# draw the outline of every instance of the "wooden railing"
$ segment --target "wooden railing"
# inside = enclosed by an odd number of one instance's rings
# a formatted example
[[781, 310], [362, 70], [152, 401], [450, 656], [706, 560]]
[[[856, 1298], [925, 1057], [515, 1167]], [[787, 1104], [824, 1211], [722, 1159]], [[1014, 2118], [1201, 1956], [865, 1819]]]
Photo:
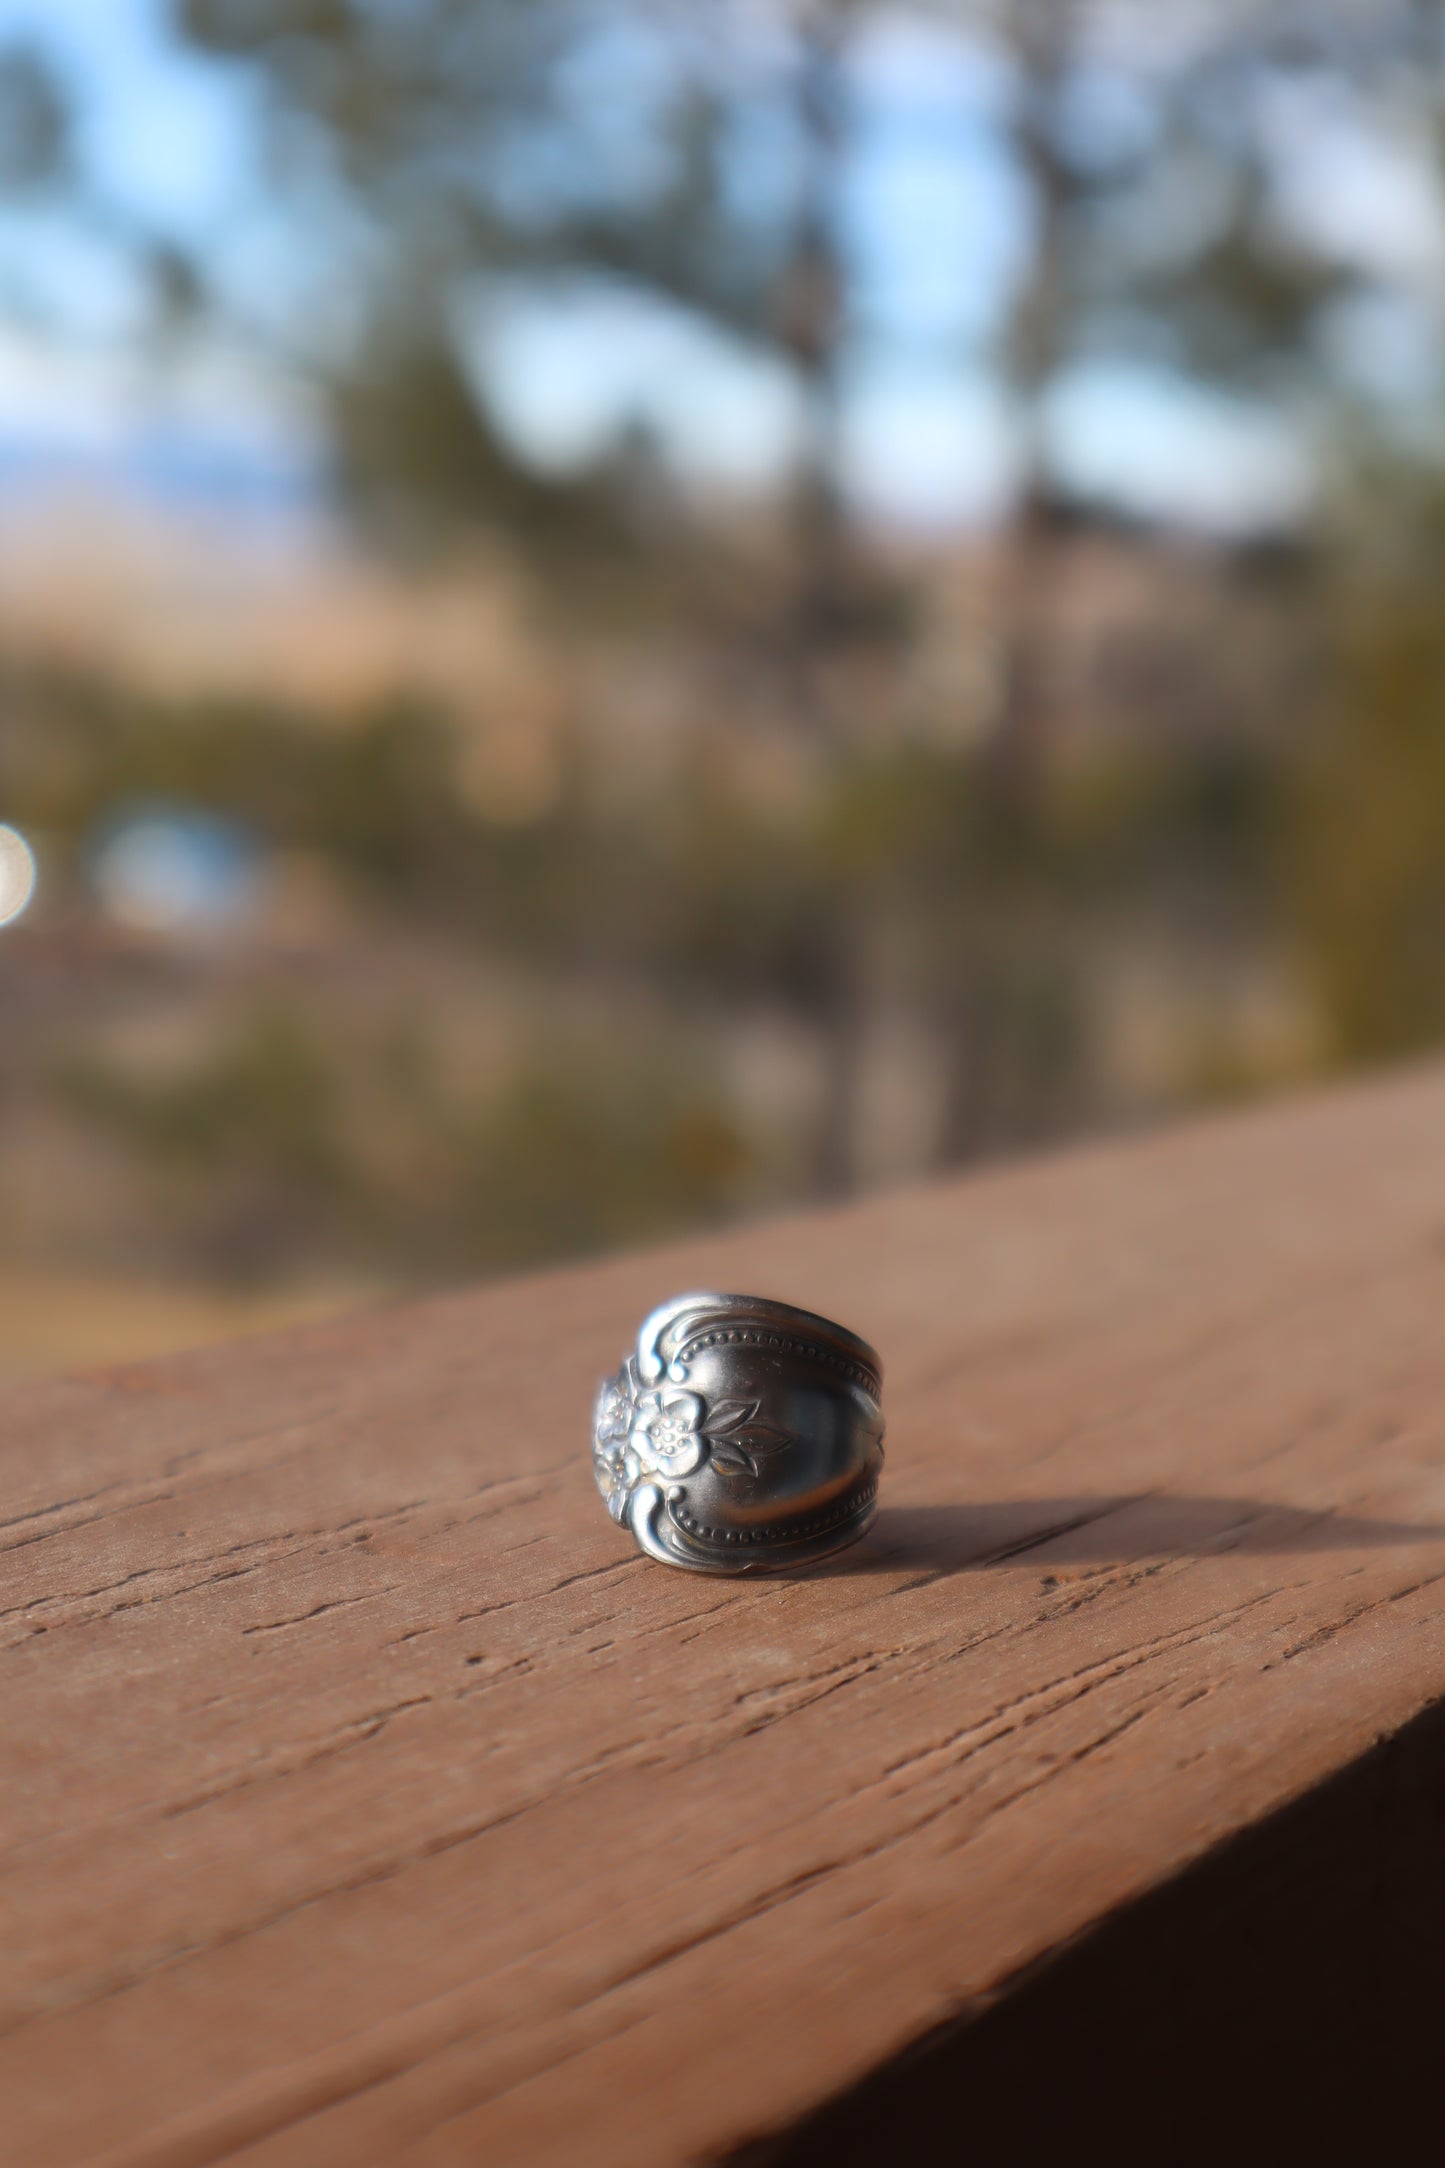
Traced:
[[[1440, 1996], [1445, 1659], [1445, 1078], [1432, 1074], [226, 1350], [27, 1389], [0, 1400], [1, 2156], [7, 2163], [566, 2163], [595, 2168], [693, 2160], [1252, 2161], [1276, 2118], [1302, 2159], [1375, 2108], [1368, 2159], [1389, 2158], [1390, 2115], [1432, 2090]], [[769, 1291], [847, 1320], [884, 1353], [889, 1440], [883, 1511], [864, 1545], [811, 1576], [758, 1583], [701, 1580], [643, 1560], [598, 1506], [586, 1451], [590, 1392], [656, 1299], [696, 1283]]]

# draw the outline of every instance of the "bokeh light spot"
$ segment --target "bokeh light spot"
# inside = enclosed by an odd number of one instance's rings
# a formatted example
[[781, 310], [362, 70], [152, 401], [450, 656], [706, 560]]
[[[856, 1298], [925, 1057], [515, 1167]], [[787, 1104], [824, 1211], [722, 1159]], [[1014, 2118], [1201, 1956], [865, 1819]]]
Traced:
[[92, 854], [91, 878], [104, 912], [116, 923], [139, 933], [172, 934], [217, 932], [239, 924], [251, 915], [259, 897], [260, 871], [257, 852], [239, 824], [185, 809], [159, 807], [122, 819], [105, 834]]
[[35, 890], [37, 872], [34, 853], [22, 833], [8, 825], [0, 824], [0, 928], [20, 918], [30, 902]]

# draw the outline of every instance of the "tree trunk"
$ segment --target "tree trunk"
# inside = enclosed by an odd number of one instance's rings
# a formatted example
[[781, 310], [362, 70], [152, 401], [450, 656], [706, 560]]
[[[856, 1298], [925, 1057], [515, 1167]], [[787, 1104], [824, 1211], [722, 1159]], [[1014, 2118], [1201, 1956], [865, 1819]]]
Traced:
[[[1000, 696], [980, 775], [990, 821], [1002, 838], [1025, 852], [1037, 828], [1048, 773], [1053, 592], [1061, 575], [1059, 518], [1048, 470], [1042, 408], [1065, 358], [1067, 321], [1066, 250], [1071, 181], [1055, 143], [1057, 97], [1072, 60], [1077, 22], [1076, 0], [1018, 0], [1006, 17], [1018, 74], [1017, 152], [1032, 187], [1036, 224], [1028, 274], [1017, 296], [1007, 347], [1020, 439], [1020, 481], [1012, 516], [1000, 541], [1001, 575], [997, 594]], [[1009, 1009], [998, 979], [1009, 967], [987, 925], [938, 1002], [946, 1052], [945, 1112], [938, 1143], [939, 1161], [951, 1163], [977, 1157], [989, 1141], [990, 1080], [1000, 1073]]]
[[[840, 347], [844, 329], [844, 278], [839, 239], [840, 166], [846, 125], [844, 70], [850, 10], [833, 0], [818, 0], [803, 18], [797, 86], [798, 110], [808, 148], [808, 175], [798, 220], [796, 246], [781, 298], [781, 333], [805, 389], [806, 433], [796, 491], [797, 574], [784, 633], [784, 696], [799, 729], [821, 744], [825, 765], [836, 761], [848, 731], [838, 706], [841, 655], [849, 639], [856, 576], [840, 482]], [[814, 1004], [823, 1076], [812, 1169], [814, 1185], [826, 1194], [845, 1194], [854, 1184], [862, 1072], [869, 1032], [864, 900], [853, 892], [823, 898]]]

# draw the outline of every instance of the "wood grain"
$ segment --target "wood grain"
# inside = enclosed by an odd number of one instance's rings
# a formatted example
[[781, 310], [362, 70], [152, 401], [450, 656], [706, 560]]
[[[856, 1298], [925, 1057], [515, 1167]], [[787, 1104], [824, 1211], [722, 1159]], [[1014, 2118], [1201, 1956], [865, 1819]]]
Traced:
[[[1445, 1079], [1437, 1073], [604, 1264], [182, 1359], [13, 1392], [0, 1401], [0, 2153], [17, 2164], [548, 2163], [646, 2164], [711, 2158], [790, 2125], [950, 2017], [988, 2007], [1025, 1968], [1347, 1767], [1445, 1693]], [[809, 1577], [758, 1584], [700, 1581], [640, 1559], [597, 1504], [585, 1446], [591, 1388], [659, 1297], [709, 1282], [776, 1294], [843, 1318], [884, 1352], [890, 1457], [877, 1529], [860, 1549]]]

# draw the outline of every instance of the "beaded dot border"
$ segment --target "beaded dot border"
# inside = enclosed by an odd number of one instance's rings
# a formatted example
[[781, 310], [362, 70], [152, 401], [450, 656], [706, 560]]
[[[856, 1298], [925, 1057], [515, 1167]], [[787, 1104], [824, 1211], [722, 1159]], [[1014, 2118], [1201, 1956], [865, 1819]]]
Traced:
[[868, 1476], [832, 1508], [797, 1521], [751, 1530], [736, 1530], [712, 1528], [702, 1523], [676, 1504], [668, 1502], [668, 1514], [687, 1535], [719, 1547], [775, 1547], [823, 1533], [860, 1515], [876, 1500], [880, 1483], [877, 1476]]
[[863, 1386], [877, 1399], [881, 1390], [881, 1377], [869, 1366], [838, 1355], [814, 1343], [757, 1328], [740, 1327], [720, 1329], [689, 1337], [679, 1350], [676, 1360], [684, 1364], [703, 1348], [724, 1344], [747, 1343], [809, 1358]]

